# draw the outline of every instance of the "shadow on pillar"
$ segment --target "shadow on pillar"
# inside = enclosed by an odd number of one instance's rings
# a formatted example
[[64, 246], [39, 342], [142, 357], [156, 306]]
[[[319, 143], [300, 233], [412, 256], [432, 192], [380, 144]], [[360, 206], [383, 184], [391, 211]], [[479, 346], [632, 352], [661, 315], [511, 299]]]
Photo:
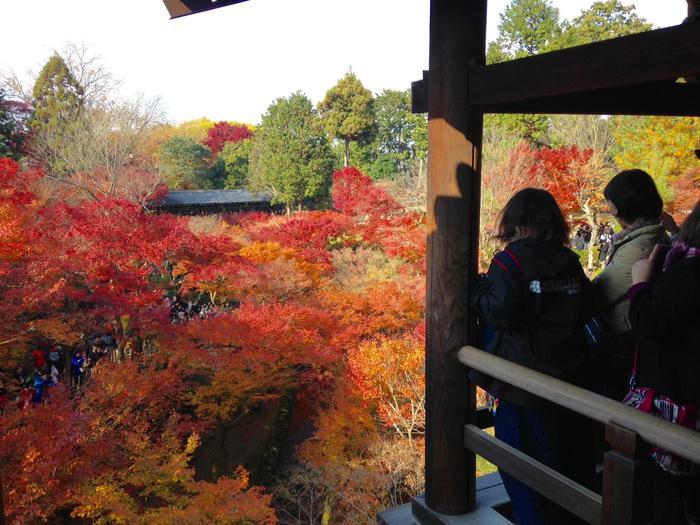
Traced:
[[[471, 294], [478, 270], [478, 256], [480, 185], [479, 155], [475, 149], [473, 156], [475, 165], [459, 164], [454, 175], [455, 181], [432, 180], [433, 188], [432, 230], [428, 235], [426, 338], [426, 496], [413, 499], [411, 515], [422, 524], [461, 523], [478, 523], [472, 520], [485, 513], [492, 516], [494, 520], [479, 523], [507, 523], [492, 507], [478, 507], [475, 455], [464, 447], [464, 426], [475, 421], [476, 411], [475, 387], [468, 382], [467, 369], [457, 360], [457, 353], [464, 345], [476, 343], [476, 316], [471, 307]], [[449, 194], [441, 197], [440, 190]]]

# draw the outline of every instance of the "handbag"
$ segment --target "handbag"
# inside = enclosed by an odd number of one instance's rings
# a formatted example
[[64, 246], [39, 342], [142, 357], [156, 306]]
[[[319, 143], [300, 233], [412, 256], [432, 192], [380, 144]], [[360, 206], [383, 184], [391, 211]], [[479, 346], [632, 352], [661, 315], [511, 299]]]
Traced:
[[[632, 372], [629, 383], [629, 390], [622, 403], [644, 412], [650, 413], [668, 421], [696, 431], [700, 431], [700, 422], [698, 418], [698, 409], [694, 405], [677, 403], [669, 397], [659, 393], [655, 389], [637, 386], [638, 362], [638, 348], [635, 353]], [[651, 447], [651, 458], [664, 470], [675, 476], [700, 476], [700, 466], [665, 450], [661, 447]]]

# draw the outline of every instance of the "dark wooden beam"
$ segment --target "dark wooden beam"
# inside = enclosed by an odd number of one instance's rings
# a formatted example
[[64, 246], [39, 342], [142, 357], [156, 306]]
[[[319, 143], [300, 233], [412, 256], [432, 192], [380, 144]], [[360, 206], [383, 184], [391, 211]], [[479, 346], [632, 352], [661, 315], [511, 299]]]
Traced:
[[[679, 116], [700, 116], [700, 84], [667, 81], [635, 86], [628, 86], [530, 99], [507, 103], [493, 104], [481, 106], [484, 113], [507, 114], [523, 114], [527, 113], [548, 114], [636, 115]], [[412, 83], [412, 113], [427, 113], [428, 80], [424, 79]]]
[[695, 22], [642, 33], [497, 64], [475, 67], [471, 75], [469, 85], [469, 96], [472, 103], [485, 106], [584, 92], [629, 85], [636, 85], [662, 81], [673, 81], [680, 77], [691, 77], [700, 76], [700, 22]]
[[464, 429], [464, 438], [465, 446], [496, 465], [501, 469], [543, 495], [579, 517], [588, 523], [599, 524], [601, 519], [602, 497], [568, 478], [472, 425], [467, 425]]
[[687, 0], [688, 8], [688, 18], [691, 18], [699, 15], [700, 13], [700, 0]]
[[423, 79], [411, 83], [411, 109], [412, 113], [428, 113], [428, 99], [429, 77], [429, 71], [423, 71]]
[[464, 448], [462, 427], [475, 418], [475, 387], [468, 382], [467, 370], [459, 365], [457, 354], [461, 345], [473, 338], [475, 323], [469, 300], [477, 265], [478, 254], [481, 150], [483, 115], [467, 100], [470, 64], [485, 64], [486, 0], [431, 0], [428, 113], [429, 122], [428, 187], [427, 219], [428, 223], [426, 341], [426, 501], [429, 508], [442, 514], [457, 515], [467, 513], [475, 503], [475, 455]]
[[614, 88], [531, 99], [507, 103], [486, 105], [482, 107], [485, 113], [504, 113], [573, 114], [623, 115], [696, 116], [700, 116], [700, 84], [692, 84], [668, 82], [662, 82], [637, 86]]
[[163, 0], [171, 18], [177, 18], [188, 15], [202, 12], [243, 2], [244, 0]]

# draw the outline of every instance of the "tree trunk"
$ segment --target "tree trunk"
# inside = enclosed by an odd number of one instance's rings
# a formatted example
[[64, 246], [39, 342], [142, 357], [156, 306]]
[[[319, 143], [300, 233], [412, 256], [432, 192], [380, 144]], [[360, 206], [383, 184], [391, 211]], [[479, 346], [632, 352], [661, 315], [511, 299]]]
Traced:
[[300, 200], [297, 205], [297, 211], [300, 212], [301, 212], [303, 208], [302, 207], [302, 201]]
[[345, 144], [344, 157], [344, 167], [348, 167], [349, 165], [349, 149], [350, 141], [349, 137], [344, 139]]
[[329, 496], [326, 496], [325, 500], [324, 500], [322, 520], [322, 525], [329, 525], [331, 522], [332, 514], [332, 510]]
[[587, 270], [589, 275], [593, 272], [594, 266], [594, 258], [595, 252], [594, 248], [596, 239], [598, 234], [598, 229], [597, 212], [587, 207], [584, 207], [585, 216], [587, 221], [591, 227], [591, 238], [588, 247]]
[[114, 335], [116, 342], [116, 347], [114, 353], [114, 361], [120, 363], [124, 361], [124, 355], [125, 357], [124, 349], [126, 342], [126, 333], [123, 322], [121, 317], [116, 318], [115, 326]]
[[285, 203], [286, 214], [287, 216], [291, 216], [291, 207], [290, 203]]

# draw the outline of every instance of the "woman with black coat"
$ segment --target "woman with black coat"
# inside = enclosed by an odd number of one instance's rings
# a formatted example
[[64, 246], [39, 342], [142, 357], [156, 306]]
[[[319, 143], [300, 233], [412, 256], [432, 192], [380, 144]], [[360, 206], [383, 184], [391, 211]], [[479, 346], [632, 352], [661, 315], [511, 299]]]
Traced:
[[[675, 244], [664, 257], [662, 248], [657, 246], [649, 258], [637, 262], [632, 269], [633, 286], [629, 289], [630, 307], [630, 321], [638, 341], [635, 378], [636, 386], [653, 389], [655, 413], [688, 415], [682, 418], [669, 418], [673, 422], [699, 430], [698, 411], [700, 400], [700, 201], [682, 227]], [[657, 451], [653, 456], [657, 464], [654, 477], [654, 524], [659, 525], [700, 524], [700, 467], [669, 454]]]
[[[501, 214], [498, 237], [507, 243], [506, 249], [495, 256], [487, 273], [477, 283], [473, 300], [481, 320], [495, 329], [495, 335], [485, 350], [497, 356], [566, 381], [580, 383], [587, 352], [583, 327], [590, 313], [588, 282], [577, 255], [568, 248], [568, 226], [554, 198], [544, 190], [527, 188], [512, 197]], [[471, 378], [499, 400], [494, 420], [496, 437], [578, 482], [590, 486], [594, 472], [591, 424], [580, 416], [506, 384], [472, 371]], [[505, 473], [500, 472], [512, 503], [515, 522], [521, 525], [572, 524], [580, 521], [573, 515]]]

